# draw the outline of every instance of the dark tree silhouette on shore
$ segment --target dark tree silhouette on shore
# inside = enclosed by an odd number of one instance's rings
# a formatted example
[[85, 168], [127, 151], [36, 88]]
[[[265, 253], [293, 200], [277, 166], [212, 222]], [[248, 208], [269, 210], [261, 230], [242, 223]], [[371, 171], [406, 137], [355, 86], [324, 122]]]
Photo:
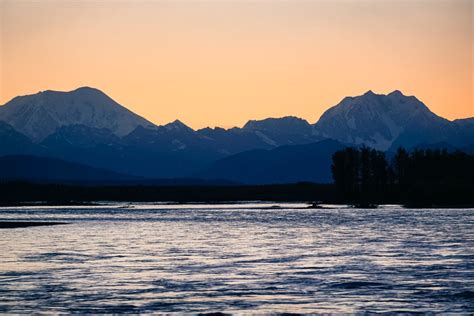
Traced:
[[359, 149], [349, 147], [341, 151], [336, 152], [333, 156], [332, 172], [337, 189], [343, 199], [348, 202], [363, 205], [369, 205], [376, 202], [382, 201], [386, 198], [389, 181], [389, 168], [384, 153], [367, 147], [363, 147]]
[[474, 156], [461, 152], [450, 153], [446, 150], [418, 149], [409, 152], [402, 148], [398, 149], [391, 162], [388, 161], [384, 153], [367, 147], [360, 148], [349, 148], [336, 152], [333, 156], [332, 172], [337, 191], [341, 200], [355, 205], [368, 206], [380, 203], [394, 202], [417, 206], [474, 204]]

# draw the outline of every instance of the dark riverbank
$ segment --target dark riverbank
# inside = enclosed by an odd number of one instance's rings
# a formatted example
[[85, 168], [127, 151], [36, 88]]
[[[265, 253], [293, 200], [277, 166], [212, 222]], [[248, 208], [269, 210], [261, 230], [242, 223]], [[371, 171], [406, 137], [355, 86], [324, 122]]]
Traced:
[[146, 186], [142, 185], [124, 186], [89, 186], [54, 184], [45, 184], [21, 182], [2, 182], [0, 186], [0, 206], [32, 205], [32, 203], [46, 205], [91, 205], [98, 201], [137, 202], [204, 202], [208, 203], [219, 202], [254, 201], [258, 200], [265, 201], [288, 202], [305, 201], [327, 203], [338, 203], [334, 184], [322, 184], [306, 183], [274, 185], [238, 186]]
[[0, 221], [0, 229], [25, 228], [24, 227], [44, 226], [63, 225], [67, 224], [68, 223], [58, 222], [46, 222], [26, 221]]
[[[470, 200], [462, 199], [451, 199], [441, 200], [434, 198], [433, 194], [423, 194], [411, 195], [418, 198], [404, 199], [395, 194], [385, 197], [377, 203], [366, 205], [349, 201], [339, 195], [335, 185], [331, 184], [300, 183], [296, 184], [242, 186], [147, 186], [143, 185], [123, 186], [96, 186], [30, 183], [26, 182], [1, 182], [0, 187], [0, 206], [53, 206], [58, 205], [91, 206], [98, 205], [98, 201], [131, 202], [163, 202], [186, 203], [192, 202], [205, 203], [237, 202], [248, 201], [301, 202], [312, 203], [314, 208], [321, 204], [353, 204], [359, 208], [371, 208], [384, 204], [399, 204], [411, 208], [474, 208], [474, 194]], [[437, 192], [437, 196], [442, 196], [442, 192]]]

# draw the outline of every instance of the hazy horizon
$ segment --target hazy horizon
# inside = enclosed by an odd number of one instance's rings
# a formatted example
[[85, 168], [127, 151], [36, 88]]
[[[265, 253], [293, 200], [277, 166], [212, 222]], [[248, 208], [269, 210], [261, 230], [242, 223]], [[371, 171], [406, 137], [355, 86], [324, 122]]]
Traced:
[[0, 2], [1, 33], [0, 38], [0, 104], [4, 104], [14, 97], [46, 90], [70, 91], [82, 86], [99, 88], [119, 103], [159, 126], [178, 119], [195, 129], [211, 126], [229, 127], [242, 125], [249, 120], [271, 117], [298, 116], [314, 124], [324, 111], [340, 102], [346, 96], [356, 96], [371, 90], [379, 94], [387, 94], [395, 90], [417, 97], [435, 113], [450, 120], [474, 116], [473, 95], [473, 1], [316, 1], [274, 2], [270, 1], [200, 2], [145, 1], [141, 2], [81, 1], [4, 1]]

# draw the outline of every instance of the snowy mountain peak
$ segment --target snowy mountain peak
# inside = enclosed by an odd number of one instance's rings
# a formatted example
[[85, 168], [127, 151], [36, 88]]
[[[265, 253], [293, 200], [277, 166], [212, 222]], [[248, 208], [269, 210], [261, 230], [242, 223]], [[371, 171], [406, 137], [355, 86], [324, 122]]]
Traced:
[[387, 150], [401, 137], [405, 137], [411, 141], [421, 140], [406, 136], [414, 130], [425, 130], [424, 135], [433, 135], [433, 129], [443, 128], [447, 121], [434, 114], [420, 101], [414, 97], [407, 97], [400, 91], [396, 90], [387, 95], [381, 94], [375, 94], [371, 90], [360, 96], [346, 98], [337, 105], [327, 110], [315, 125], [315, 132], [318, 136], [332, 138], [346, 143], [357, 144], [364, 144], [382, 150]]
[[0, 121], [5, 121], [24, 134], [38, 142], [55, 132], [59, 127], [78, 124], [93, 128], [105, 128], [120, 136], [128, 134], [138, 126], [154, 126], [152, 123], [123, 107], [98, 89], [87, 87], [82, 87], [75, 90], [67, 92], [49, 90], [30, 95], [17, 97], [0, 107]]

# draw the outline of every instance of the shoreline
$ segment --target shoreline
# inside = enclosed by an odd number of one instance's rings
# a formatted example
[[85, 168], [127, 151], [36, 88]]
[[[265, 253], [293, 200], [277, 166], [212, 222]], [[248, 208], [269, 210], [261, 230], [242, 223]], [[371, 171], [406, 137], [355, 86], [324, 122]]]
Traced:
[[23, 228], [30, 227], [47, 226], [62, 225], [66, 225], [70, 223], [62, 222], [51, 222], [31, 221], [0, 221], [0, 229], [6, 229]]
[[18, 182], [6, 182], [0, 184], [2, 195], [0, 199], [0, 207], [57, 206], [100, 206], [102, 202], [123, 203], [196, 203], [214, 204], [225, 203], [239, 203], [253, 201], [257, 201], [273, 203], [306, 203], [320, 209], [324, 204], [341, 205], [354, 205], [360, 208], [375, 208], [382, 205], [401, 205], [407, 208], [474, 208], [474, 195], [442, 196], [435, 194], [410, 195], [405, 197], [394, 194], [360, 202], [358, 197], [347, 199], [339, 195], [335, 184], [321, 184], [304, 182], [289, 184], [228, 186], [88, 186], [79, 186], [59, 184], [45, 184]]
[[[308, 204], [308, 206], [302, 207], [290, 207], [298, 209], [331, 209], [344, 208], [367, 209], [375, 209], [390, 205], [397, 205], [405, 209], [451, 209], [474, 208], [474, 204], [448, 204], [444, 205], [436, 204], [414, 204], [416, 205], [391, 203], [390, 202], [364, 206], [341, 202], [329, 202], [315, 203], [314, 201], [300, 200], [301, 201], [289, 200], [285, 201], [281, 200], [227, 200], [229, 201], [216, 200], [202, 201], [204, 200], [192, 201], [131, 201], [111, 200], [103, 201], [99, 200], [97, 201], [40, 201], [10, 202], [4, 203], [0, 202], [0, 208], [5, 207], [52, 207], [75, 206], [85, 206], [83, 207], [93, 206], [97, 207], [104, 206], [112, 207], [117, 204], [116, 208], [127, 209], [133, 209], [133, 204], [148, 204], [152, 205], [156, 204], [163, 205], [213, 205], [232, 204], [273, 203], [277, 204], [286, 203], [299, 203]], [[257, 209], [281, 209], [285, 207], [276, 206], [270, 206], [254, 207]], [[125, 206], [120, 204], [127, 204]]]

